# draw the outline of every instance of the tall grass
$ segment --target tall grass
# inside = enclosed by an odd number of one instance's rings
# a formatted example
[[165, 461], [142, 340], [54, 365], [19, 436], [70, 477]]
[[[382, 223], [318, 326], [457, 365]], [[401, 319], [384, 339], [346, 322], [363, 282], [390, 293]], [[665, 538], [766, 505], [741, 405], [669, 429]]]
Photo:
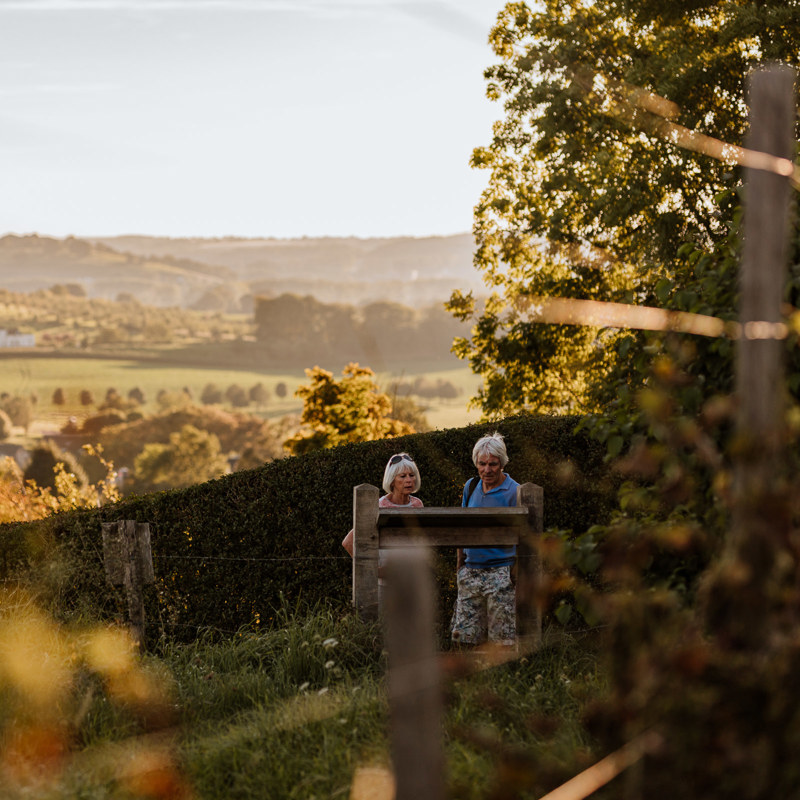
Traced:
[[[366, 766], [390, 766], [388, 715], [384, 678], [386, 663], [379, 626], [364, 624], [356, 616], [325, 608], [282, 608], [267, 631], [245, 630], [226, 640], [210, 632], [188, 645], [162, 640], [155, 651], [139, 659], [137, 669], [125, 672], [126, 688], [115, 687], [113, 671], [73, 665], [68, 715], [57, 724], [70, 730], [68, 749], [48, 765], [46, 748], [25, 775], [17, 772], [2, 797], [103, 800], [141, 797], [216, 800], [348, 798], [355, 771]], [[445, 736], [450, 794], [457, 798], [534, 797], [565, 779], [591, 757], [591, 743], [580, 722], [585, 705], [603, 691], [603, 676], [588, 641], [551, 633], [538, 653], [513, 663], [446, 680]], [[0, 694], [0, 720], [6, 745], [25, 705], [13, 703], [8, 690]]]

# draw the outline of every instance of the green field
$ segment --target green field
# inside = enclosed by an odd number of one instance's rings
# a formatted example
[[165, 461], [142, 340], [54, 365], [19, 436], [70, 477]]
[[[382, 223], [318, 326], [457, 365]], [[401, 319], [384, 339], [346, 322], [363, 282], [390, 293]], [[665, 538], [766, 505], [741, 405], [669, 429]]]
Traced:
[[[207, 383], [213, 383], [223, 390], [236, 383], [246, 390], [258, 383], [263, 383], [273, 397], [257, 412], [270, 418], [299, 413], [302, 405], [294, 395], [295, 389], [306, 381], [305, 371], [228, 369], [209, 366], [183, 366], [151, 360], [142, 360], [81, 357], [0, 357], [0, 391], [13, 395], [28, 395], [33, 393], [38, 397], [37, 418], [60, 418], [66, 415], [84, 416], [95, 409], [80, 406], [79, 393], [85, 389], [91, 390], [97, 403], [101, 403], [108, 389], [113, 387], [123, 396], [137, 386], [146, 396], [145, 412], [156, 410], [156, 396], [159, 391], [179, 392], [185, 387], [198, 399]], [[409, 371], [380, 373], [377, 380], [384, 388], [393, 380], [408, 380], [420, 376], [432, 381], [438, 378], [449, 381], [462, 391], [454, 400], [424, 399], [419, 401], [426, 409], [426, 417], [433, 428], [459, 427], [477, 420], [479, 414], [466, 408], [467, 401], [476, 389], [478, 381], [466, 366], [453, 369], [418, 373]], [[55, 388], [61, 388], [66, 396], [66, 405], [58, 407], [51, 404]], [[284, 399], [278, 398], [274, 389], [283, 381], [289, 391]]]

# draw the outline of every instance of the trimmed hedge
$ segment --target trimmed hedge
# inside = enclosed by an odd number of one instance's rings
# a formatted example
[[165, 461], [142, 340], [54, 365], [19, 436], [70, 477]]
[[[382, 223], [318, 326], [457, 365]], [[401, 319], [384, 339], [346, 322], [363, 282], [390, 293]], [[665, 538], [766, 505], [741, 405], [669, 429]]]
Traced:
[[[101, 522], [128, 518], [150, 523], [156, 584], [146, 592], [148, 635], [163, 632], [180, 639], [193, 638], [201, 627], [233, 632], [245, 625], [268, 625], [281, 601], [331, 602], [346, 607], [351, 598], [351, 561], [339, 543], [352, 525], [353, 486], [365, 482], [380, 487], [385, 463], [394, 452], [407, 451], [416, 459], [423, 480], [419, 495], [427, 506], [459, 506], [463, 483], [475, 473], [470, 454], [477, 438], [498, 429], [505, 437], [510, 459], [506, 471], [520, 483], [530, 481], [544, 487], [544, 526], [581, 533], [594, 524], [607, 521], [615, 500], [615, 482], [603, 461], [603, 448], [584, 434], [573, 433], [578, 419], [523, 415], [494, 424], [482, 424], [373, 442], [352, 444], [277, 461], [182, 490], [133, 497], [97, 510], [64, 513], [40, 522], [0, 527], [0, 567], [6, 580], [38, 564], [49, 564], [41, 573], [47, 601], [61, 618], [90, 610], [105, 618], [124, 615], [124, 590], [106, 585], [102, 560]], [[437, 566], [442, 615], [448, 614], [454, 598], [454, 554], [442, 551]], [[40, 557], [55, 545], [62, 557], [57, 568]]]

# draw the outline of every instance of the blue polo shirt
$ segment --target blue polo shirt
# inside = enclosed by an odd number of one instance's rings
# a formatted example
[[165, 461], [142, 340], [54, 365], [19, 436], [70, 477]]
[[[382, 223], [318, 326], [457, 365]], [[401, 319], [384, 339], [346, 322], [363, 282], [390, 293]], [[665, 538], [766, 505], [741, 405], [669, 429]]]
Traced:
[[[482, 481], [479, 479], [467, 506], [466, 499], [469, 481], [465, 485], [462, 496], [462, 507], [515, 507], [517, 494], [518, 483], [505, 473], [504, 481], [498, 486], [484, 493]], [[488, 568], [513, 565], [516, 553], [515, 545], [478, 548], [464, 548], [465, 565], [472, 568]]]

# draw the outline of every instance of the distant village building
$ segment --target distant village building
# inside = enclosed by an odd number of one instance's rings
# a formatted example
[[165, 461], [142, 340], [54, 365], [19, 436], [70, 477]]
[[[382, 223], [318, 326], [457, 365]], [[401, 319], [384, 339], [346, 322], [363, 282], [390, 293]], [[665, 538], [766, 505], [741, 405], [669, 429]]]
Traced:
[[0, 347], [10, 348], [19, 347], [35, 347], [35, 334], [8, 333], [5, 329], [0, 329]]

